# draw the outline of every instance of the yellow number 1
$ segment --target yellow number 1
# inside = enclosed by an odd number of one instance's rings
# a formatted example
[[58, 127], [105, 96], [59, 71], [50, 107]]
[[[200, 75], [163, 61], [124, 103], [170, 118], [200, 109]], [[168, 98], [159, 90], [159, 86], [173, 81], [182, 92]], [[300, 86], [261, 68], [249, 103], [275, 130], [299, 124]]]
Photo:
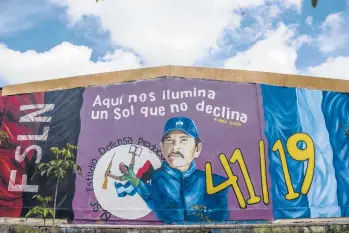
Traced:
[[250, 197], [247, 201], [248, 204], [255, 204], [259, 203], [261, 199], [260, 196], [257, 196], [254, 189], [249, 173], [244, 160], [240, 149], [236, 149], [230, 159], [230, 162], [234, 164], [236, 162], [238, 162], [239, 165], [246, 183], [247, 189], [250, 196]]
[[293, 188], [292, 183], [289, 172], [284, 149], [280, 139], [278, 139], [275, 143], [272, 149], [274, 150], [272, 151], [279, 151], [280, 158], [285, 180], [286, 185], [288, 192], [285, 197], [287, 200], [291, 200], [295, 199], [299, 197], [299, 193], [296, 193]]
[[259, 141], [260, 160], [261, 179], [262, 183], [263, 202], [266, 204], [269, 204], [269, 197], [267, 180], [266, 163], [265, 152], [265, 148], [264, 141], [262, 140]]

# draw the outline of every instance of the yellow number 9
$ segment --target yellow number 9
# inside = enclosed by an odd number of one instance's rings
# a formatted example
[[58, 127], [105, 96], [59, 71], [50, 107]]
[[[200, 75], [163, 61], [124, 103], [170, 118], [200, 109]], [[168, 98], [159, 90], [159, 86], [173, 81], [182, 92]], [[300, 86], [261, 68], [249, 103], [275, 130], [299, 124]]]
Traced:
[[[302, 194], [306, 194], [309, 190], [313, 179], [315, 166], [315, 150], [314, 143], [310, 136], [304, 133], [299, 133], [292, 135], [287, 141], [287, 149], [289, 153], [292, 158], [298, 161], [308, 161], [307, 167], [303, 183], [301, 188], [301, 192]], [[297, 144], [302, 141], [305, 143], [306, 147], [305, 149], [300, 149]]]

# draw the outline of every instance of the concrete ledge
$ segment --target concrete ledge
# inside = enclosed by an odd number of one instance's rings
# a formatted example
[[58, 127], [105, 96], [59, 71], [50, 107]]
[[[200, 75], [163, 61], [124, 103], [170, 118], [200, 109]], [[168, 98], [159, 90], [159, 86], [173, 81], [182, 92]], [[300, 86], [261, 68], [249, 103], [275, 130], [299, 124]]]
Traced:
[[[69, 224], [62, 220], [57, 221], [56, 233], [73, 233], [77, 232], [82, 233], [88, 232], [101, 233], [122, 232], [129, 233], [173, 233], [177, 232], [204, 233], [226, 233], [231, 232], [238, 233], [265, 233], [269, 232], [282, 233], [315, 233], [319, 232], [342, 233], [349, 233], [349, 219], [343, 218], [336, 218], [332, 219], [305, 219], [276, 221], [269, 224], [231, 224], [219, 225], [212, 224], [190, 225], [112, 225], [90, 224]], [[20, 232], [24, 233], [29, 229], [31, 233], [51, 232], [51, 228], [52, 220], [46, 221], [46, 227], [43, 226], [43, 222], [39, 219], [0, 219], [0, 233]]]
[[107, 85], [133, 81], [147, 80], [160, 78], [166, 76], [174, 76], [186, 78], [195, 78], [222, 81], [254, 83], [263, 83], [271, 85], [280, 86], [304, 88], [320, 90], [324, 90], [342, 92], [349, 92], [349, 81], [342, 79], [336, 79], [316, 77], [300, 75], [294, 75], [277, 73], [254, 71], [237, 70], [229, 69], [185, 66], [158, 66], [156, 67], [151, 67], [110, 72], [100, 73], [63, 78], [53, 79], [5, 86], [2, 91], [3, 96], [47, 91], [60, 90], [83, 87]]
[[[17, 225], [40, 226], [44, 226], [44, 221], [41, 219], [32, 218], [28, 218], [27, 220], [24, 218], [0, 218], [0, 225]], [[55, 221], [57, 225], [61, 225], [68, 224], [68, 222], [64, 219], [56, 219]], [[52, 225], [52, 219], [47, 219], [46, 221], [46, 225]]]

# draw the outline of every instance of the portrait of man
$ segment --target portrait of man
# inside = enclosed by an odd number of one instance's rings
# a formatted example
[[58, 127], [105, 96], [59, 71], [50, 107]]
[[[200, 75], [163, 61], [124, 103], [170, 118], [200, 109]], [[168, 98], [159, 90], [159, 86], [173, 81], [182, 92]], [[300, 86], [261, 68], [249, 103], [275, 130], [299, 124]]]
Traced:
[[[150, 209], [154, 211], [159, 220], [169, 223], [185, 221], [202, 221], [202, 218], [213, 221], [223, 221], [229, 219], [227, 193], [227, 189], [221, 191], [210, 196], [206, 190], [206, 181], [205, 172], [196, 168], [195, 160], [199, 158], [202, 153], [203, 144], [200, 138], [198, 130], [195, 123], [192, 119], [185, 117], [172, 117], [165, 124], [160, 144], [165, 160], [160, 167], [154, 171], [151, 177], [151, 182], [145, 183], [134, 175], [133, 166], [136, 157], [132, 155], [132, 160], [130, 166], [120, 165], [120, 170], [124, 175], [118, 177], [108, 173], [108, 176], [118, 180], [126, 180], [132, 184], [136, 191], [147, 204]], [[213, 182], [215, 186], [227, 180], [224, 177], [213, 174]], [[197, 213], [200, 209], [200, 214]]]

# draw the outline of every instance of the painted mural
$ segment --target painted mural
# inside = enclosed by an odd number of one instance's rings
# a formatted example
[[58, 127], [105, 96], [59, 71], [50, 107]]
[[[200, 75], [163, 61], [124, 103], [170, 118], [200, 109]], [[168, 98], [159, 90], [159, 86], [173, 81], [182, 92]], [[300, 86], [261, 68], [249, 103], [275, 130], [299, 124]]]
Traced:
[[53, 160], [52, 147], [62, 147], [68, 143], [77, 146], [75, 162], [82, 167], [82, 175], [70, 174], [60, 181], [57, 198], [58, 216], [77, 223], [144, 224], [188, 224], [201, 222], [226, 223], [245, 221], [269, 221], [279, 219], [330, 217], [348, 217], [348, 198], [349, 180], [346, 174], [349, 168], [349, 132], [348, 128], [349, 94], [248, 83], [239, 83], [172, 77], [164, 77], [158, 79], [56, 91], [0, 97], [0, 217], [22, 217], [36, 204], [33, 195], [53, 195], [55, 180], [34, 175], [37, 164]]

